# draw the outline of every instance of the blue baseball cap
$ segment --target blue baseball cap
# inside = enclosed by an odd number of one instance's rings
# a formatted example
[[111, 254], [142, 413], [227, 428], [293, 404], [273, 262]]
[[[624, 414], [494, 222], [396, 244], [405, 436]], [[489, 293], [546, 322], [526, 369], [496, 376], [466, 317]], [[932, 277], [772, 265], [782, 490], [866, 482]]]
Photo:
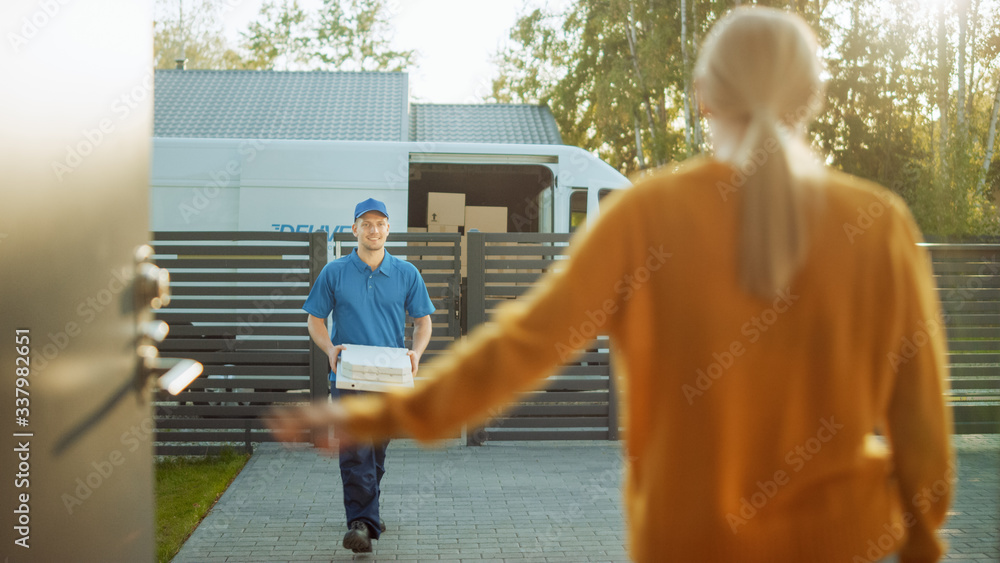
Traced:
[[388, 219], [388, 215], [386, 207], [384, 203], [378, 200], [370, 198], [358, 203], [355, 209], [354, 219], [356, 220], [364, 214], [370, 211], [376, 211], [384, 215]]

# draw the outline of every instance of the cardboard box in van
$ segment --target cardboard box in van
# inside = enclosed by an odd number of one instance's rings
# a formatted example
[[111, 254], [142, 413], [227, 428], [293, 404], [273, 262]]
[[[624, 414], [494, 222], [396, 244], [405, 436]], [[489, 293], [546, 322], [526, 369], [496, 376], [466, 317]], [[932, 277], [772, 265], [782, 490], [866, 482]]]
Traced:
[[465, 194], [459, 193], [428, 192], [427, 221], [428, 227], [436, 225], [453, 225], [462, 226], [465, 222]]

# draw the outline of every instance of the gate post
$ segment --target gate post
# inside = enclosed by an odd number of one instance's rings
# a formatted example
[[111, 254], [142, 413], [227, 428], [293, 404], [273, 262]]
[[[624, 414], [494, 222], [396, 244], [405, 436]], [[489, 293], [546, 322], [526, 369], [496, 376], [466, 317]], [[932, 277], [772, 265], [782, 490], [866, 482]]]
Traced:
[[616, 379], [615, 368], [615, 359], [613, 350], [609, 348], [609, 372], [608, 376], [609, 400], [608, 423], [608, 440], [615, 441], [620, 440], [619, 431], [620, 422], [619, 417], [618, 392], [618, 383]]
[[[466, 233], [467, 259], [467, 294], [465, 317], [469, 334], [477, 326], [485, 322], [486, 312], [485, 289], [485, 234], [474, 230]], [[466, 438], [467, 446], [482, 446], [486, 433], [482, 427], [466, 427]]]
[[[322, 399], [328, 393], [329, 361], [325, 353], [310, 341], [310, 398], [314, 401]], [[313, 231], [309, 237], [309, 288], [313, 287], [327, 261], [327, 233], [323, 231]]]

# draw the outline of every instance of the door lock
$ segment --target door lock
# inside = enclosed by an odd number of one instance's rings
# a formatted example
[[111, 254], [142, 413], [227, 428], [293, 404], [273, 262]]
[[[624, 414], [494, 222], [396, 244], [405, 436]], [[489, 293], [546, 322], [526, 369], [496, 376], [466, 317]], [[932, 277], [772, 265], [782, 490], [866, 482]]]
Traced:
[[136, 385], [144, 389], [156, 378], [158, 388], [169, 392], [174, 395], [178, 394], [203, 372], [203, 365], [194, 360], [175, 358], [160, 358], [157, 345], [165, 339], [169, 331], [168, 323], [152, 319], [152, 311], [167, 306], [171, 300], [169, 271], [157, 266], [152, 262], [153, 250], [149, 245], [142, 245], [135, 252], [136, 268], [134, 287], [138, 340], [136, 352], [139, 359], [139, 364]]
[[141, 245], [136, 252], [136, 263], [135, 292], [137, 309], [141, 311], [147, 308], [159, 309], [168, 305], [170, 301], [170, 277], [168, 271], [155, 265], [151, 260], [154, 250], [148, 245]]
[[155, 377], [157, 388], [177, 395], [202, 373], [203, 367], [198, 361], [176, 358], [160, 358], [157, 344], [165, 339], [169, 330], [167, 323], [153, 319], [151, 311], [166, 306], [170, 301], [170, 278], [168, 272], [152, 263], [153, 249], [147, 245], [142, 245], [135, 252], [136, 267], [133, 285], [137, 340], [136, 345], [137, 367], [134, 379], [127, 380], [85, 419], [76, 424], [72, 429], [58, 440], [54, 452], [58, 455], [75, 442], [114, 409], [117, 403], [132, 393], [138, 391], [141, 400], [149, 399], [148, 389]]

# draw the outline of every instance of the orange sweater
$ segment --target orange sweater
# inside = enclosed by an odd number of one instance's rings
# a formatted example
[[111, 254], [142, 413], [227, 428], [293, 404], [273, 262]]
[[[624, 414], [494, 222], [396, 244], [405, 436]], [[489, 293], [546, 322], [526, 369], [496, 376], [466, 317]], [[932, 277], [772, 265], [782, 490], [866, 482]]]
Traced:
[[480, 328], [464, 343], [421, 370], [431, 378], [410, 393], [348, 401], [349, 429], [359, 436], [377, 438], [406, 433], [424, 441], [447, 436], [463, 423], [481, 420], [487, 409], [539, 384], [565, 357], [570, 342], [596, 328], [610, 336], [625, 394], [627, 468], [625, 494], [631, 555], [636, 561], [852, 562], [877, 560], [896, 551], [903, 562], [936, 561], [943, 551], [934, 533], [945, 517], [952, 490], [951, 420], [943, 399], [946, 353], [943, 324], [926, 251], [916, 245], [921, 237], [904, 203], [882, 187], [833, 171], [825, 177], [825, 200], [810, 221], [810, 255], [789, 287], [767, 301], [742, 291], [737, 281], [739, 190], [730, 185], [734, 170], [714, 160], [698, 159], [622, 191], [588, 230], [574, 239], [571, 259], [524, 298], [499, 311], [495, 323]]

